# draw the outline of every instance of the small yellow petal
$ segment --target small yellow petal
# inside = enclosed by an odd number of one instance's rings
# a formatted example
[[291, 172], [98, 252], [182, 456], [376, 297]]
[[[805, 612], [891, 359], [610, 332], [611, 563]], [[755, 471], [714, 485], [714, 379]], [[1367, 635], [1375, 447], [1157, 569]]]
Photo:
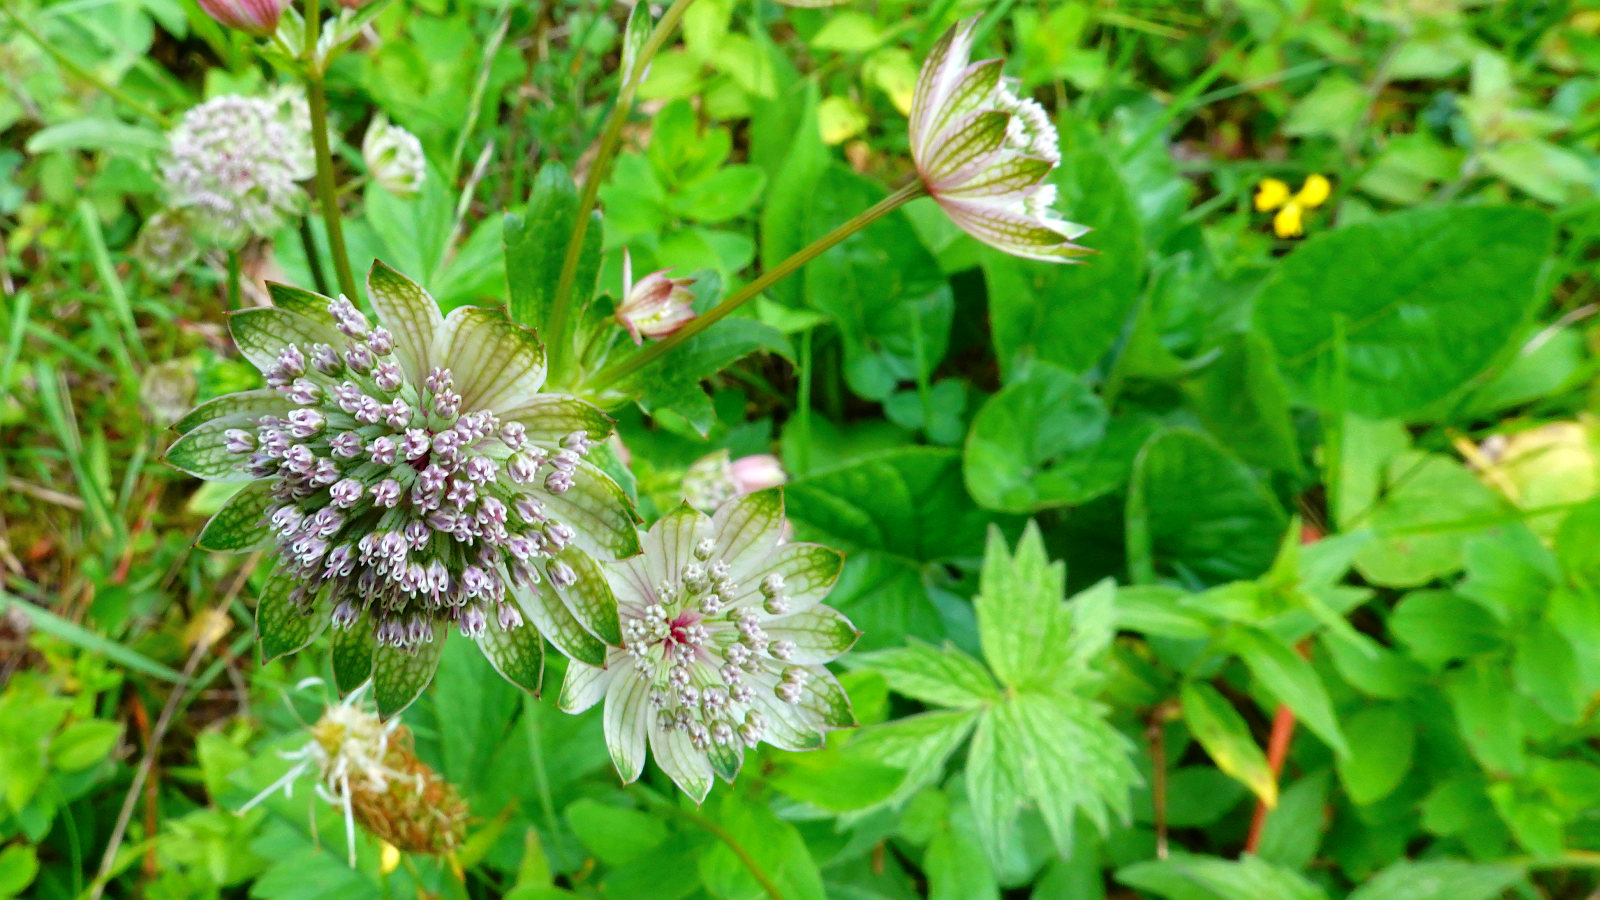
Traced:
[[1302, 220], [1302, 208], [1297, 201], [1291, 200], [1283, 206], [1275, 216], [1273, 222], [1274, 230], [1277, 236], [1284, 239], [1303, 236], [1304, 232]]
[[1261, 181], [1257, 189], [1254, 200], [1255, 211], [1262, 212], [1278, 208], [1290, 199], [1291, 194], [1289, 186], [1283, 181], [1273, 178], [1268, 178]]
[[387, 875], [393, 872], [400, 864], [401, 856], [398, 848], [386, 841], [380, 840], [381, 853], [380, 858], [380, 870], [382, 874]]
[[1331, 194], [1331, 184], [1328, 179], [1320, 174], [1313, 174], [1307, 177], [1300, 190], [1294, 199], [1305, 209], [1315, 208], [1325, 202]]

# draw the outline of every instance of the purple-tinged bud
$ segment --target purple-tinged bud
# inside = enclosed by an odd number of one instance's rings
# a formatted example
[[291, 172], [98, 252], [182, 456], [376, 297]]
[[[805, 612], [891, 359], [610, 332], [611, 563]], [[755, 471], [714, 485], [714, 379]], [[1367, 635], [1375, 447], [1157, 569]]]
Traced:
[[403, 535], [398, 532], [391, 531], [383, 533], [377, 542], [377, 549], [379, 557], [398, 565], [405, 561], [407, 549], [407, 542]]
[[545, 530], [545, 539], [555, 553], [563, 549], [575, 539], [576, 533], [574, 529], [564, 523], [552, 522]]
[[455, 418], [460, 413], [461, 396], [453, 391], [447, 390], [438, 393], [433, 397], [432, 408], [434, 414], [442, 418], [449, 419]]
[[354, 478], [346, 477], [335, 483], [330, 489], [331, 502], [339, 508], [348, 509], [356, 505], [360, 500], [364, 492], [361, 482]]
[[400, 450], [408, 461], [413, 461], [422, 457], [428, 453], [431, 446], [431, 442], [427, 432], [422, 429], [415, 428], [406, 430], [404, 439], [400, 446]]
[[345, 520], [343, 515], [331, 507], [324, 507], [316, 512], [310, 519], [309, 527], [318, 537], [330, 537], [337, 533], [343, 526]]
[[543, 505], [536, 499], [530, 496], [521, 496], [514, 501], [513, 508], [521, 520], [529, 524], [542, 523], [549, 520], [543, 513]]
[[341, 473], [336, 463], [330, 458], [318, 458], [313, 468], [310, 479], [313, 484], [319, 486], [328, 486], [340, 479]]
[[564, 449], [580, 456], [586, 455], [597, 443], [589, 438], [587, 432], [581, 431], [575, 431], [565, 436], [562, 443]]
[[498, 603], [497, 614], [498, 624], [502, 630], [509, 631], [522, 627], [524, 621], [520, 612], [513, 604], [506, 602]]
[[360, 611], [356, 604], [348, 600], [344, 600], [337, 604], [331, 615], [331, 626], [338, 630], [346, 630], [355, 625], [359, 618]]
[[395, 462], [397, 454], [397, 447], [395, 442], [390, 436], [377, 436], [365, 447], [370, 460], [374, 464], [386, 466], [391, 465]]
[[404, 380], [400, 367], [393, 361], [386, 360], [377, 364], [373, 371], [373, 379], [379, 389], [391, 393], [399, 389]]
[[348, 346], [344, 354], [344, 361], [349, 368], [358, 374], [366, 374], [371, 371], [374, 362], [369, 347], [364, 343], [356, 342]]
[[240, 429], [229, 429], [224, 432], [225, 441], [224, 448], [227, 452], [235, 454], [244, 454], [254, 452], [256, 445], [255, 438], [247, 431]]
[[398, 399], [380, 407], [385, 424], [398, 431], [404, 429], [409, 426], [414, 416], [414, 412], [410, 405]]
[[374, 398], [363, 396], [357, 405], [356, 410], [352, 414], [358, 422], [369, 425], [376, 424], [382, 419], [382, 405]]
[[496, 467], [494, 461], [484, 456], [478, 455], [468, 459], [464, 467], [467, 478], [477, 484], [483, 484], [492, 481], [496, 474]]
[[501, 441], [512, 451], [517, 451], [521, 449], [526, 441], [526, 427], [520, 422], [513, 421], [505, 423], [500, 429], [499, 436]]
[[293, 378], [305, 374], [306, 368], [306, 357], [296, 344], [288, 344], [280, 353], [277, 358], [277, 366], [286, 376]]
[[506, 549], [515, 559], [526, 562], [537, 556], [538, 548], [534, 541], [527, 536], [520, 535], [510, 539], [506, 543]]
[[316, 383], [304, 378], [297, 378], [285, 391], [285, 395], [291, 402], [303, 406], [307, 406], [317, 403], [321, 398], [322, 390]]
[[292, 445], [287, 433], [277, 428], [266, 428], [260, 432], [261, 450], [272, 459], [284, 459]]
[[410, 548], [414, 551], [424, 548], [431, 537], [431, 531], [425, 523], [415, 520], [411, 520], [404, 526], [403, 533], [404, 538]]
[[199, 0], [200, 7], [215, 20], [226, 27], [244, 31], [256, 37], [266, 37], [273, 33], [283, 12], [290, 5], [290, 0]]
[[570, 472], [558, 469], [549, 473], [544, 482], [546, 490], [553, 494], [562, 495], [573, 486], [573, 478]]
[[445, 497], [447, 501], [462, 507], [470, 506], [477, 498], [476, 489], [470, 481], [459, 478], [452, 480]]
[[296, 507], [291, 505], [278, 507], [270, 517], [271, 524], [280, 536], [286, 537], [297, 532], [304, 518], [304, 514]]
[[615, 316], [617, 322], [626, 328], [636, 344], [642, 344], [644, 337], [659, 338], [672, 334], [697, 316], [692, 309], [693, 295], [688, 289], [694, 279], [674, 279], [666, 277], [670, 269], [651, 273], [636, 283], [624, 286], [624, 300], [617, 308]]
[[374, 485], [371, 490], [374, 505], [384, 508], [393, 508], [398, 504], [402, 494], [402, 488], [398, 481], [392, 478], [387, 478]]
[[343, 372], [343, 364], [337, 352], [330, 345], [318, 343], [312, 346], [311, 359], [312, 366], [319, 372], [327, 376], [337, 376]]
[[363, 442], [358, 434], [346, 431], [338, 433], [330, 439], [330, 451], [334, 456], [344, 459], [353, 459], [363, 455]]
[[359, 340], [368, 336], [370, 332], [370, 327], [364, 316], [358, 311], [348, 298], [342, 296], [330, 302], [328, 309], [335, 319], [337, 326], [341, 333], [350, 338]]
[[576, 572], [564, 562], [557, 561], [551, 563], [546, 570], [552, 584], [559, 588], [566, 588], [576, 583], [577, 577]]
[[290, 433], [297, 439], [308, 439], [319, 433], [324, 427], [326, 423], [324, 416], [315, 409], [302, 408], [291, 411], [287, 417]]
[[353, 414], [359, 407], [364, 395], [358, 386], [346, 380], [333, 388], [333, 398], [340, 409], [347, 414]]
[[295, 444], [288, 447], [283, 455], [285, 468], [292, 472], [300, 475], [310, 475], [313, 467], [317, 461], [313, 452], [307, 446]]
[[581, 460], [581, 455], [569, 449], [563, 449], [555, 453], [550, 459], [551, 464], [559, 471], [570, 473], [576, 469]]
[[514, 484], [529, 484], [537, 477], [537, 465], [526, 455], [522, 453], [516, 453], [508, 459], [506, 465], [506, 474]]
[[431, 492], [441, 490], [446, 482], [448, 473], [438, 465], [430, 464], [419, 472], [418, 484], [423, 490]]
[[462, 608], [459, 617], [459, 624], [462, 635], [475, 640], [482, 638], [487, 632], [487, 618], [482, 608], [476, 604], [470, 604]]
[[[372, 353], [380, 358], [390, 355], [394, 347], [392, 334], [388, 329], [381, 327], [376, 327], [371, 330], [368, 340], [368, 345]], [[346, 7], [351, 5], [345, 2]]]
[[355, 552], [351, 544], [345, 543], [337, 546], [330, 550], [325, 561], [325, 577], [346, 577], [353, 571], [357, 561]]
[[504, 525], [507, 520], [507, 511], [503, 502], [494, 496], [484, 497], [479, 506], [477, 517], [479, 522], [492, 522], [499, 525]]
[[428, 392], [436, 394], [453, 387], [453, 377], [450, 370], [440, 367], [434, 367], [425, 380], [425, 386]]

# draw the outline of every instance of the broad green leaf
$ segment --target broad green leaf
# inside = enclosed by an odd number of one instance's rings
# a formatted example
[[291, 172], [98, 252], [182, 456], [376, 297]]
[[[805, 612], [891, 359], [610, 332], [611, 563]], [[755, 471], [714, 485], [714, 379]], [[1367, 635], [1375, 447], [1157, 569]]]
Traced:
[[708, 807], [705, 813], [716, 821], [726, 833], [736, 835], [749, 858], [748, 862], [735, 855], [725, 842], [719, 841], [699, 857], [699, 869], [703, 882], [713, 897], [760, 897], [766, 894], [749, 872], [750, 863], [761, 870], [779, 894], [787, 900], [825, 900], [821, 874], [801, 835], [794, 825], [777, 817], [764, 803], [753, 802], [734, 790], [720, 793], [721, 801]]
[[1270, 809], [1278, 802], [1278, 784], [1261, 749], [1244, 720], [1229, 702], [1213, 688], [1201, 682], [1186, 682], [1182, 687], [1180, 696], [1184, 721], [1218, 767], [1244, 784]]
[[1261, 478], [1215, 441], [1198, 433], [1179, 430], [1158, 435], [1143, 447], [1136, 462], [1127, 503], [1129, 558], [1136, 579], [1149, 581], [1157, 570], [1190, 574], [1210, 583], [1252, 579], [1269, 569], [1277, 553], [1287, 518]]
[[802, 534], [826, 535], [830, 542], [850, 548], [883, 550], [905, 558], [923, 562], [976, 555], [982, 545], [987, 517], [973, 507], [961, 483], [959, 454], [951, 450], [923, 447], [903, 447], [795, 479], [785, 489], [787, 513]]
[[1102, 403], [1081, 377], [1041, 362], [1030, 367], [1025, 375], [986, 401], [974, 419], [964, 448], [963, 469], [967, 486], [982, 506], [1007, 512], [1028, 513], [1055, 506], [1081, 504], [1116, 489], [1127, 481], [1134, 455], [1154, 428], [1147, 419], [1133, 415], [1110, 419]]
[[1368, 517], [1358, 520], [1377, 535], [1355, 555], [1356, 566], [1367, 579], [1383, 586], [1413, 587], [1458, 571], [1463, 566], [1463, 543], [1490, 518], [1508, 511], [1510, 505], [1458, 462], [1437, 454], [1405, 452], [1390, 460], [1385, 471], [1387, 489]]
[[1450, 671], [1444, 678], [1444, 690], [1455, 716], [1458, 732], [1472, 754], [1489, 774], [1499, 776], [1522, 774], [1527, 765], [1524, 743], [1527, 727], [1508, 673], [1494, 659], [1482, 659]]
[[1503, 628], [1484, 607], [1449, 591], [1429, 589], [1409, 592], [1395, 606], [1388, 623], [1389, 631], [1409, 652], [1411, 658], [1433, 669], [1442, 669], [1449, 662], [1489, 652], [1500, 646], [1504, 639]]
[[1141, 862], [1119, 869], [1115, 876], [1119, 882], [1169, 900], [1328, 900], [1324, 892], [1295, 872], [1248, 855], [1232, 860], [1175, 853], [1166, 859]]
[[1280, 792], [1277, 804], [1268, 814], [1262, 829], [1258, 853], [1265, 861], [1296, 870], [1305, 869], [1316, 856], [1319, 844], [1327, 828], [1326, 815], [1331, 777], [1325, 770], [1301, 779]]
[[1008, 377], [1024, 358], [1051, 363], [1073, 372], [1087, 372], [1111, 347], [1125, 323], [1145, 279], [1143, 227], [1121, 174], [1091, 137], [1078, 130], [1077, 146], [1064, 148], [1062, 163], [1051, 178], [1062, 196], [1057, 205], [1072, 220], [1092, 225], [1094, 230], [1081, 241], [1098, 253], [1084, 265], [1041, 265], [985, 250], [983, 260], [996, 355]]
[[1278, 471], [1300, 473], [1302, 466], [1286, 388], [1270, 345], [1253, 333], [1230, 336], [1219, 349], [1221, 355], [1184, 388], [1191, 404], [1209, 431], [1246, 461]]
[[1421, 861], [1401, 860], [1378, 873], [1348, 896], [1350, 900], [1492, 900], [1501, 896], [1522, 878], [1521, 867], [1504, 864], [1493, 864], [1441, 859]]
[[908, 646], [854, 656], [851, 662], [867, 666], [884, 677], [892, 691], [926, 703], [955, 708], [977, 708], [997, 698], [999, 687], [981, 663], [951, 645], [939, 647], [913, 640]]
[[997, 900], [1000, 896], [996, 880], [982, 846], [963, 831], [955, 828], [948, 828], [938, 832], [928, 846], [924, 865], [929, 885], [928, 900]]
[[1533, 209], [1485, 206], [1456, 206], [1403, 211], [1316, 235], [1279, 263], [1258, 290], [1254, 304], [1256, 328], [1275, 346], [1286, 377], [1302, 401], [1309, 400], [1319, 369], [1332, 365], [1336, 335], [1343, 335], [1348, 410], [1370, 416], [1406, 416], [1450, 393], [1488, 367], [1533, 307], [1541, 264], [1550, 251], [1553, 230], [1549, 217]]
[[661, 818], [638, 810], [605, 804], [591, 798], [582, 798], [569, 805], [563, 813], [575, 836], [602, 862], [611, 866], [623, 864], [666, 841], [671, 834]]
[[1260, 684], [1282, 703], [1288, 706], [1306, 726], [1341, 756], [1348, 755], [1348, 748], [1326, 689], [1312, 665], [1276, 636], [1256, 629], [1241, 628], [1232, 632], [1229, 639], [1233, 650], [1242, 658]]
[[1398, 705], [1370, 706], [1359, 710], [1346, 719], [1343, 725], [1351, 750], [1350, 754], [1335, 761], [1340, 780], [1351, 800], [1358, 805], [1371, 805], [1390, 795], [1401, 783], [1411, 767], [1415, 733], [1411, 716]]
[[119, 722], [95, 719], [85, 719], [70, 723], [50, 740], [49, 753], [52, 765], [65, 772], [78, 772], [109, 758], [123, 732], [123, 726]]
[[[504, 242], [511, 317], [518, 324], [537, 329], [546, 328], [554, 293], [577, 216], [578, 194], [568, 171], [560, 164], [550, 163], [539, 169], [526, 206], [521, 214], [508, 214], [504, 221]], [[580, 303], [586, 302], [594, 290], [600, 245], [598, 214], [587, 230], [579, 275], [574, 284], [574, 295]], [[562, 340], [563, 336], [545, 335], [547, 343]]]
[[0, 853], [0, 898], [8, 898], [17, 896], [32, 884], [39, 868], [35, 847], [25, 843], [7, 845]]

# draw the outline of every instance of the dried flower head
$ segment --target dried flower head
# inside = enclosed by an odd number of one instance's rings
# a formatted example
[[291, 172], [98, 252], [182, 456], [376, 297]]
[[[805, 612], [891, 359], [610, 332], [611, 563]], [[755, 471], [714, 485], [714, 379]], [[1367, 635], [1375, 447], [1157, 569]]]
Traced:
[[411, 702], [432, 678], [449, 625], [472, 638], [506, 679], [536, 691], [542, 668], [541, 630], [565, 654], [600, 663], [605, 649], [568, 608], [587, 609], [596, 590], [610, 597], [591, 554], [613, 557], [637, 553], [638, 538], [628, 500], [618, 485], [583, 457], [612, 430], [606, 415], [573, 397], [540, 392], [545, 378], [544, 352], [533, 333], [512, 323], [499, 311], [465, 306], [442, 318], [434, 301], [421, 287], [377, 263], [367, 282], [379, 323], [373, 324], [348, 301], [274, 285], [275, 307], [234, 312], [229, 324], [237, 347], [265, 375], [269, 388], [224, 396], [199, 407], [176, 426], [183, 434], [166, 452], [169, 464], [202, 478], [249, 482], [206, 526], [199, 545], [220, 551], [275, 547], [278, 566], [261, 591], [256, 624], [268, 658], [303, 648], [331, 621], [335, 675], [345, 691], [373, 677], [379, 713], [390, 715]]
[[411, 196], [419, 190], [426, 176], [426, 162], [420, 141], [414, 134], [389, 122], [386, 116], [379, 114], [369, 125], [363, 139], [362, 148], [363, 158], [373, 178], [382, 188], [398, 196]]
[[1072, 242], [1090, 229], [1062, 219], [1052, 209], [1058, 192], [1044, 180], [1060, 162], [1058, 133], [1044, 110], [1036, 101], [1018, 96], [1002, 75], [1002, 59], [970, 63], [976, 18], [951, 28], [934, 46], [918, 77], [910, 119], [910, 151], [927, 191], [958, 226], [977, 239], [1015, 256], [1060, 263], [1093, 251]]
[[671, 334], [696, 317], [692, 307], [694, 297], [689, 288], [695, 281], [691, 278], [672, 279], [667, 276], [671, 269], [654, 272], [635, 282], [631, 282], [631, 259], [624, 257], [624, 300], [616, 307], [615, 320], [625, 327], [637, 345], [642, 343], [644, 337], [661, 338]]
[[245, 31], [258, 37], [265, 37], [275, 31], [279, 20], [285, 10], [290, 4], [290, 0], [197, 0], [201, 8], [212, 18], [224, 26]]
[[287, 773], [239, 809], [242, 814], [281, 789], [291, 796], [294, 783], [314, 768], [319, 796], [344, 811], [349, 864], [355, 865], [355, 825], [360, 824], [367, 832], [403, 851], [439, 855], [453, 852], [464, 840], [469, 808], [454, 787], [415, 755], [409, 731], [394, 717], [386, 722], [360, 706], [355, 693], [343, 702], [330, 706], [310, 729], [311, 740], [300, 748], [282, 755], [297, 762]]
[[168, 135], [169, 153], [161, 171], [171, 205], [184, 211], [198, 232], [222, 245], [236, 245], [251, 235], [270, 234], [303, 209], [305, 194], [299, 183], [313, 176], [315, 169], [308, 108], [302, 95], [286, 89], [266, 98], [224, 95], [190, 109]]
[[697, 803], [709, 792], [713, 773], [731, 782], [741, 765], [744, 751], [765, 742], [788, 750], [820, 747], [825, 731], [855, 724], [846, 694], [824, 664], [852, 647], [859, 633], [841, 613], [821, 603], [840, 573], [841, 555], [821, 545], [782, 542], [783, 518], [781, 494], [776, 489], [740, 497], [709, 517], [686, 506], [665, 516], [648, 531], [642, 556], [605, 566], [616, 601], [621, 630], [602, 667], [575, 661], [569, 666], [560, 701], [563, 709], [576, 713], [604, 699], [604, 733], [613, 761], [624, 782], [636, 779], [642, 770], [647, 742], [658, 765]]

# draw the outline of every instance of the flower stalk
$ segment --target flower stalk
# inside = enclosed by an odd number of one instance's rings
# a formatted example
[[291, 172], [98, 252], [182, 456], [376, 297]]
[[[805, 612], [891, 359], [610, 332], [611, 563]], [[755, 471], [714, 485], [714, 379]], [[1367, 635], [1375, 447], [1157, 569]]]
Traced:
[[576, 275], [593, 210], [610, 164], [619, 149], [623, 127], [631, 111], [636, 93], [653, 58], [676, 28], [693, 0], [675, 0], [652, 30], [625, 77], [622, 89], [607, 121], [585, 182], [555, 291], [549, 324], [548, 354], [552, 371], [559, 371], [570, 349], [565, 335]]
[[659, 342], [601, 372], [597, 380], [601, 388], [609, 388], [663, 356], [728, 315], [736, 309], [831, 248], [912, 200], [926, 195], [927, 191], [923, 183], [919, 179], [906, 185], [811, 244], [787, 258], [720, 302], [716, 306], [686, 323], [683, 327]]
[[320, 26], [320, 0], [307, 0], [305, 15], [306, 31], [303, 52], [304, 75], [306, 83], [316, 164], [316, 187], [336, 276], [341, 294], [354, 298], [359, 296], [344, 239], [338, 204], [338, 192], [334, 177], [327, 121], [327, 101], [324, 83], [326, 62], [316, 57]]

